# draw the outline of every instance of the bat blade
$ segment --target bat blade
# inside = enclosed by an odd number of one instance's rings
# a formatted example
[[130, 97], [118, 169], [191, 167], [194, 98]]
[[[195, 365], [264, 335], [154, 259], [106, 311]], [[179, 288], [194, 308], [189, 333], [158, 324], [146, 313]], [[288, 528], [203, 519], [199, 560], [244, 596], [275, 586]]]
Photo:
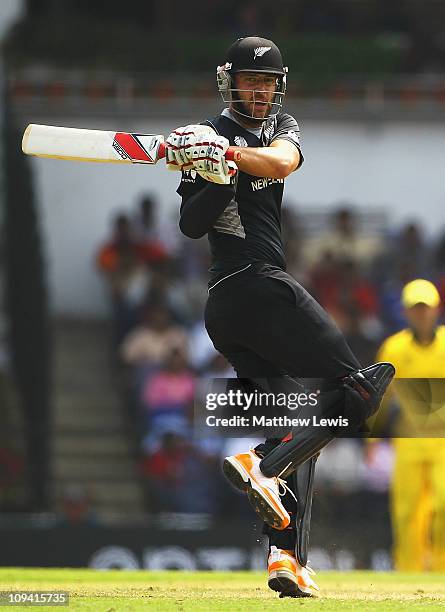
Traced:
[[164, 154], [163, 135], [129, 133], [50, 126], [35, 124], [30, 124], [26, 129], [22, 141], [22, 151], [26, 154], [41, 157], [56, 159], [93, 162], [154, 164]]

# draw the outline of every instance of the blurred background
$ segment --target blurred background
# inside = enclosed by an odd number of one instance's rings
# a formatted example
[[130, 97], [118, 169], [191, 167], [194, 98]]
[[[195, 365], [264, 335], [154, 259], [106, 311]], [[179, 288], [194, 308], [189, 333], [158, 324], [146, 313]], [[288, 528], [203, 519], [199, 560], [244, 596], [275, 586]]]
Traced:
[[[171, 129], [218, 113], [222, 107], [216, 88], [215, 66], [223, 62], [226, 48], [238, 36], [259, 34], [273, 39], [281, 48], [290, 73], [285, 108], [300, 122], [306, 164], [286, 181], [283, 221], [289, 272], [302, 282], [335, 318], [363, 365], [371, 364], [383, 339], [405, 326], [400, 301], [400, 288], [412, 278], [428, 278], [445, 294], [445, 193], [443, 177], [445, 130], [445, 4], [437, 0], [307, 0], [196, 2], [137, 0], [2, 0], [0, 6], [1, 63], [0, 68], [1, 177], [0, 198], [0, 423], [0, 565], [210, 569], [261, 568], [265, 565], [260, 526], [247, 503], [221, 480], [221, 457], [245, 448], [245, 440], [192, 440], [190, 411], [206, 377], [232, 375], [230, 367], [209, 343], [203, 324], [208, 256], [207, 242], [184, 239], [178, 231], [178, 175], [161, 167], [122, 167], [24, 158], [20, 148], [21, 134], [28, 123], [167, 134]], [[370, 457], [362, 441], [340, 440], [327, 447], [319, 461], [313, 515], [311, 564], [316, 568], [390, 568], [392, 563], [388, 493], [393, 459], [390, 440], [380, 441]]]

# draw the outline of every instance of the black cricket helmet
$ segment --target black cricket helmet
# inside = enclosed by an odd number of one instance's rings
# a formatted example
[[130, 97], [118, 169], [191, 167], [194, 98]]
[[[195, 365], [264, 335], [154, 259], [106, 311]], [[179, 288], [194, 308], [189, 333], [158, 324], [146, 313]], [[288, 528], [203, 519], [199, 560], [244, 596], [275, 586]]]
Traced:
[[[230, 104], [233, 111], [247, 118], [262, 122], [275, 115], [281, 110], [286, 89], [286, 77], [288, 70], [283, 64], [282, 54], [273, 41], [257, 36], [240, 38], [231, 45], [226, 54], [226, 62], [222, 65], [217, 67], [217, 80], [218, 88], [224, 102]], [[252, 72], [276, 75], [276, 85], [269, 111], [265, 117], [261, 119], [254, 116], [255, 110], [255, 91], [253, 91], [253, 99], [254, 105], [250, 114], [241, 101], [238, 94], [241, 90], [235, 87], [234, 75], [241, 72]]]

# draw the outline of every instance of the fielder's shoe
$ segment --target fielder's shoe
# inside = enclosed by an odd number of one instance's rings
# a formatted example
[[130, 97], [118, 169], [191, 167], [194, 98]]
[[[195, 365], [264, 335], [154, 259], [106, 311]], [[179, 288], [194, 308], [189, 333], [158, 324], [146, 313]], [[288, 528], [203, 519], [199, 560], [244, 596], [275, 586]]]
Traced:
[[268, 561], [268, 570], [269, 574], [268, 585], [270, 589], [280, 593], [280, 598], [289, 597], [310, 597], [318, 596], [319, 588], [310, 575], [316, 574], [310, 567], [302, 567], [296, 559], [293, 551], [288, 551], [272, 546], [270, 550]]
[[246, 492], [253, 508], [266, 523], [275, 529], [282, 530], [289, 526], [290, 518], [279, 497], [289, 491], [295, 497], [293, 493], [287, 486], [286, 482], [278, 477], [269, 478], [263, 475], [259, 467], [261, 458], [251, 449], [248, 452], [232, 456], [226, 457], [223, 464], [223, 470], [225, 475], [232, 484], [240, 490]]

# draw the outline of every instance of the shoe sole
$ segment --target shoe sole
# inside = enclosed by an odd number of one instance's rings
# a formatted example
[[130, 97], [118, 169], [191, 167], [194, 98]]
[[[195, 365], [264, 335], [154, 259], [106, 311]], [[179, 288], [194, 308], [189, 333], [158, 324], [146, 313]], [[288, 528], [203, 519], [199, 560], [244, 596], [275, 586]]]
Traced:
[[[238, 462], [236, 466], [231, 458], [226, 458], [223, 463], [223, 472], [226, 477], [231, 483], [234, 486], [239, 490], [243, 492], [247, 492], [248, 485], [250, 484], [250, 480], [247, 473]], [[239, 469], [242, 468], [244, 472], [244, 478]]]
[[287, 572], [283, 571], [270, 572], [268, 584], [269, 588], [274, 591], [280, 593], [280, 598], [290, 597], [293, 598], [297, 598], [316, 597], [311, 593], [305, 592], [300, 589], [294, 577]]
[[316, 598], [315, 594], [307, 593], [302, 591], [298, 588], [295, 589], [281, 592], [279, 597], [282, 598], [288, 597], [295, 598]]
[[239, 490], [247, 493], [248, 498], [251, 505], [257, 514], [271, 527], [278, 530], [283, 530], [286, 526], [283, 527], [283, 517], [271, 506], [269, 501], [257, 490], [252, 487], [251, 479], [249, 474], [245, 469], [236, 459], [230, 458], [226, 458], [223, 463], [223, 472], [227, 479]]
[[288, 572], [277, 570], [279, 571], [274, 571], [269, 574], [268, 586], [272, 590], [280, 593], [285, 592], [289, 592], [297, 589], [297, 583], [295, 578]]

